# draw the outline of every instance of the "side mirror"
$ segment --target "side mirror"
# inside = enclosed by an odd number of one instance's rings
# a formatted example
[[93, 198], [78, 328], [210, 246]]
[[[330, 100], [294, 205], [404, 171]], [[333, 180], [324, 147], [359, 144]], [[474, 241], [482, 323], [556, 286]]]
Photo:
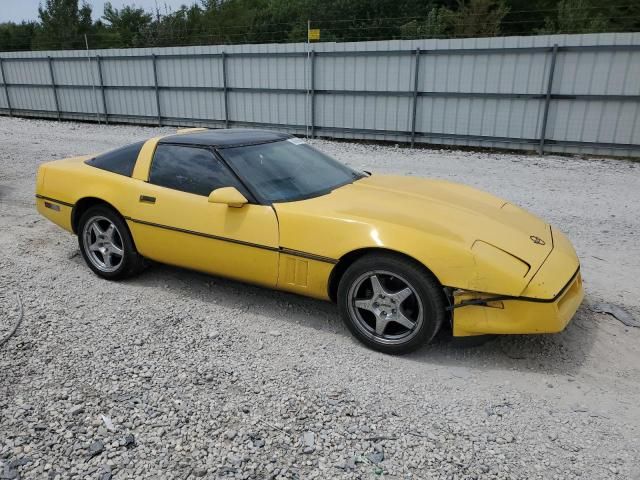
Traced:
[[248, 202], [244, 195], [238, 191], [235, 187], [223, 187], [212, 191], [208, 198], [208, 202], [211, 203], [225, 204], [231, 207], [239, 208]]

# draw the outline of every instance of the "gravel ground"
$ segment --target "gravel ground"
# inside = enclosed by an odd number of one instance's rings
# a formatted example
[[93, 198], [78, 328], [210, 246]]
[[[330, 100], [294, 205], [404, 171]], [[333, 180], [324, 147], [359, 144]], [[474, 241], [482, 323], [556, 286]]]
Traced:
[[25, 307], [22, 325], [0, 351], [0, 479], [248, 478], [518, 478], [567, 479], [640, 478], [640, 331], [589, 309], [589, 303], [608, 300], [640, 317], [640, 245], [638, 241], [640, 165], [624, 160], [407, 149], [315, 140], [315, 145], [351, 165], [382, 172], [441, 177], [474, 185], [520, 204], [556, 224], [572, 238], [582, 260], [587, 300], [565, 332], [556, 335], [502, 337], [475, 348], [444, 338], [406, 357], [392, 357], [367, 350], [348, 335], [333, 305], [160, 265], [127, 282], [115, 283], [98, 279], [83, 263], [75, 238], [36, 215], [33, 198], [35, 171], [41, 162], [110, 148], [172, 130], [129, 126], [110, 126], [14, 119], [0, 119], [0, 338], [18, 316], [15, 294], [19, 294]]

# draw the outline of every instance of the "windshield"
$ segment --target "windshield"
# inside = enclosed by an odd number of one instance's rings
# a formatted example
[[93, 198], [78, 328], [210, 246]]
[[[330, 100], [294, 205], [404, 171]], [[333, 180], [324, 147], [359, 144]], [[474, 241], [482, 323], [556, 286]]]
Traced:
[[220, 153], [224, 158], [261, 198], [264, 202], [285, 202], [318, 196], [363, 177], [361, 173], [355, 171], [313, 148], [299, 139], [291, 139], [265, 144], [220, 149]]

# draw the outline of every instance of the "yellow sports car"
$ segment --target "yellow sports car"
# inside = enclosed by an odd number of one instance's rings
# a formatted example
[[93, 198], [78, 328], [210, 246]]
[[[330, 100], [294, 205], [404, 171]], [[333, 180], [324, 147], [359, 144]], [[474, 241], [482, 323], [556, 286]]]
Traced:
[[336, 302], [349, 330], [366, 345], [387, 353], [405, 353], [431, 340], [443, 324], [450, 323], [454, 336], [559, 332], [565, 328], [583, 299], [579, 262], [571, 243], [561, 232], [517, 206], [473, 188], [440, 180], [371, 174], [352, 170], [293, 136], [268, 131], [240, 129], [218, 130], [191, 129], [130, 145], [96, 156], [85, 156], [44, 163], [38, 170], [36, 192], [38, 211], [52, 222], [77, 235], [81, 252], [90, 269], [105, 279], [119, 279], [140, 272], [147, 259]]

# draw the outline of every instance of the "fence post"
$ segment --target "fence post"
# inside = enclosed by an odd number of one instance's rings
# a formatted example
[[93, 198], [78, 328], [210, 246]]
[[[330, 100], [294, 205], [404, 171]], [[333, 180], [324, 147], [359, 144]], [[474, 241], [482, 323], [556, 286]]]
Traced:
[[155, 92], [157, 112], [158, 126], [162, 125], [160, 104], [159, 89], [157, 74], [157, 55], [153, 54], [152, 56], [153, 72]]
[[412, 109], [411, 140], [411, 147], [414, 148], [416, 125], [417, 108], [418, 94], [419, 75], [420, 55], [420, 48], [418, 47], [415, 52], [414, 78], [413, 99]]
[[226, 65], [227, 54], [224, 52], [222, 52], [222, 77], [223, 83], [224, 117], [224, 122], [225, 128], [229, 128], [229, 120], [228, 97], [227, 71]]
[[13, 116], [12, 111], [8, 88], [7, 80], [6, 75], [4, 70], [3, 61], [2, 57], [0, 57], [0, 73], [2, 76], [5, 95], [7, 105], [9, 113], [9, 116], [12, 117]]
[[102, 70], [101, 62], [101, 58], [98, 54], [96, 57], [98, 69], [99, 83], [100, 88], [101, 92], [102, 100], [104, 115], [105, 124], [108, 124], [108, 113], [104, 86]]
[[311, 138], [314, 138], [315, 132], [315, 52], [314, 48], [310, 53], [310, 134]]
[[544, 147], [548, 117], [554, 74], [557, 54], [558, 48], [558, 44], [554, 44], [553, 46], [549, 73], [545, 98], [545, 102], [541, 127], [540, 140], [538, 150], [539, 155], [544, 155]]
[[52, 88], [53, 92], [57, 116], [57, 120], [60, 121], [61, 117], [61, 113], [60, 110], [58, 97], [53, 68], [52, 64], [52, 60], [51, 56], [47, 56]]

